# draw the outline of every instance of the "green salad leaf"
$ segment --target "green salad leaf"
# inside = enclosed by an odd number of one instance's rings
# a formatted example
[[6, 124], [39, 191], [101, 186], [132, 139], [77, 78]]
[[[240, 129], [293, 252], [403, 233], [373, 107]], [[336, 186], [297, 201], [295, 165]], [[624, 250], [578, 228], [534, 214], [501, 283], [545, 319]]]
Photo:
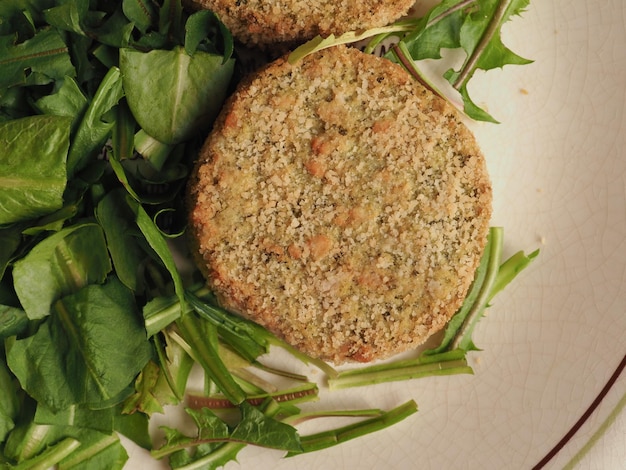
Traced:
[[122, 9], [125, 16], [131, 21], [140, 32], [147, 33], [158, 20], [158, 6], [151, 2], [143, 0], [124, 0], [122, 3]]
[[[7, 268], [10, 264], [12, 259], [22, 243], [22, 232], [24, 229], [25, 225], [17, 223], [18, 224], [12, 224], [0, 230], [0, 279], [2, 279]], [[0, 292], [2, 292], [2, 284], [0, 284]], [[2, 301], [2, 295], [0, 295], [0, 304]]]
[[75, 131], [75, 127], [80, 121], [89, 103], [87, 98], [74, 78], [66, 76], [60, 81], [60, 86], [57, 91], [49, 95], [45, 95], [38, 99], [35, 104], [38, 110], [43, 114], [58, 116], [64, 116], [73, 118], [73, 122], [72, 131]]
[[114, 434], [100, 432], [74, 425], [36, 424], [31, 422], [20, 425], [11, 435], [7, 441], [4, 450], [4, 456], [17, 464], [0, 468], [28, 470], [55, 468], [62, 469], [92, 469], [97, 470], [122, 469], [128, 459], [128, 455], [118, 436]]
[[57, 466], [58, 470], [81, 470], [85, 469], [94, 470], [122, 470], [128, 459], [128, 454], [125, 448], [116, 434], [95, 432], [82, 432], [78, 438], [80, 445], [77, 449], [59, 461]]
[[26, 338], [9, 340], [7, 350], [7, 363], [26, 392], [38, 401], [56, 411], [81, 403], [95, 408], [121, 401], [129, 384], [144, 366], [151, 356], [151, 349], [134, 307], [134, 298], [131, 291], [114, 278], [110, 278], [105, 285], [89, 285], [57, 301], [49, 318], [41, 324], [35, 334]]
[[[122, 433], [144, 448], [153, 448], [148, 430], [149, 415], [182, 401], [194, 359], [166, 330], [154, 332], [150, 340], [139, 315], [144, 306], [178, 292], [178, 304], [185, 303], [184, 285], [167, 241], [183, 232], [165, 235], [171, 219], [182, 204], [179, 195], [202, 137], [218, 110], [230, 84], [234, 65], [232, 36], [213, 13], [188, 14], [176, 0], [162, 2], [81, 0], [74, 2], [52, 0], [12, 1], [0, 2], [0, 138], [5, 150], [0, 157], [0, 338], [3, 344], [0, 360], [1, 387], [0, 414], [0, 465], [15, 468], [122, 468], [128, 457], [117, 435]], [[146, 110], [131, 112], [120, 66], [120, 47], [148, 56], [154, 48], [168, 56], [160, 65], [174, 73], [178, 118], [168, 125], [189, 129], [174, 145], [166, 145], [149, 136], [140, 121]], [[193, 80], [175, 73], [188, 56]], [[206, 98], [210, 111], [207, 115], [197, 99], [206, 87], [214, 95]], [[222, 372], [233, 381], [228, 370]]]
[[67, 162], [68, 174], [72, 175], [81, 170], [99, 153], [109, 136], [114, 126], [115, 122], [110, 112], [117, 104], [124, 94], [119, 68], [113, 67], [103, 78], [101, 83], [87, 109], [72, 140]]
[[11, 336], [17, 335], [27, 328], [29, 321], [28, 317], [22, 309], [8, 305], [4, 305], [0, 304], [0, 341]]
[[0, 174], [0, 225], [13, 223], [42, 216], [61, 208], [63, 204], [63, 194], [67, 183], [66, 166], [71, 120], [65, 117], [51, 116], [32, 116], [0, 123], [0, 144], [2, 148], [0, 155], [0, 166], [3, 170]]
[[61, 410], [53, 410], [47, 407], [43, 403], [38, 403], [35, 413], [34, 420], [38, 424], [62, 426], [75, 426], [81, 428], [86, 428], [109, 433], [114, 430], [114, 416], [118, 412], [117, 408], [113, 407], [101, 409], [91, 409], [82, 405], [72, 405]]
[[[197, 428], [196, 435], [188, 436], [176, 429], [164, 427], [167, 441], [164, 446], [152, 452], [156, 458], [161, 458], [172, 453], [176, 464], [174, 468], [203, 458], [202, 463], [210, 468], [215, 468], [234, 458], [242, 443], [299, 453], [303, 450], [300, 443], [300, 438], [295, 428], [289, 425], [274, 419], [265, 407], [257, 408], [244, 402], [241, 406], [242, 418], [233, 428], [207, 408], [203, 408], [196, 410], [187, 408], [187, 412], [193, 419]], [[195, 449], [199, 455], [188, 454], [187, 449]], [[229, 443], [234, 445], [223, 447], [222, 443]], [[231, 451], [224, 452], [225, 448]]]
[[[166, 144], [176, 144], [188, 139], [199, 132], [207, 131], [211, 123], [217, 115], [225, 98], [234, 67], [234, 60], [229, 60], [224, 63], [224, 58], [220, 55], [197, 51], [192, 55], [188, 55], [184, 48], [178, 47], [170, 51], [156, 50], [145, 53], [132, 49], [120, 49], [120, 66], [123, 76], [124, 88], [130, 109], [141, 127], [154, 138]], [[207, 76], [213, 77], [210, 82], [205, 81]]]
[[[138, 376], [135, 383], [135, 392], [124, 401], [124, 413], [132, 413], [139, 411], [149, 416], [155, 413], [164, 413], [164, 405], [176, 405], [180, 403], [193, 362], [187, 354], [181, 357], [177, 357], [180, 361], [180, 366], [176, 367], [176, 371], [166, 371], [153, 361], [149, 361]], [[177, 378], [170, 382], [167, 377], [167, 373], [175, 374]]]
[[18, 400], [17, 385], [4, 361], [0, 361], [0, 442], [3, 442], [9, 433], [15, 426], [15, 421], [18, 416], [20, 405]]
[[37, 32], [32, 38], [20, 43], [15, 43], [15, 36], [0, 36], [0, 67], [3, 71], [0, 75], [0, 87], [5, 87], [31, 85], [45, 85], [57, 79], [61, 79], [65, 76], [74, 76], [74, 69], [71, 62], [68, 48], [57, 30], [50, 29]]
[[198, 49], [213, 54], [220, 54], [224, 56], [223, 62], [230, 60], [234, 52], [234, 41], [230, 32], [212, 11], [208, 10], [200, 10], [190, 16], [185, 25], [185, 34], [184, 47], [188, 55], [193, 55]]
[[135, 216], [131, 209], [126, 205], [126, 193], [121, 189], [117, 189], [106, 194], [97, 205], [95, 213], [98, 221], [104, 232], [108, 249], [117, 275], [120, 281], [135, 292], [142, 293], [145, 287], [142, 270], [146, 263], [147, 254], [141, 245], [139, 232], [134, 221]]
[[21, 303], [29, 318], [38, 319], [47, 316], [53, 303], [65, 295], [77, 292], [81, 288], [93, 283], [102, 283], [111, 269], [111, 265], [103, 232], [100, 226], [94, 223], [86, 223], [69, 227], [51, 235], [40, 242], [24, 257], [15, 263], [13, 271], [15, 289]]
[[62, 460], [70, 455], [81, 446], [80, 440], [68, 437], [63, 439], [63, 440], [45, 448], [41, 453], [28, 459], [23, 460], [17, 465], [13, 467], [13, 470], [27, 470], [48, 468], [57, 464]]

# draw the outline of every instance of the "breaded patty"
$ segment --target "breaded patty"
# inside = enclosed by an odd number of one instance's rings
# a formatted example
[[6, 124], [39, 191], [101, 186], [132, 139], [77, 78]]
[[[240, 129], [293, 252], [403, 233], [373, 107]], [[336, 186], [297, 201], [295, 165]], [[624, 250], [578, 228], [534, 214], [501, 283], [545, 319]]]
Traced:
[[197, 9], [202, 8], [214, 11], [237, 39], [248, 45], [289, 44], [298, 43], [310, 39], [319, 34], [326, 36], [332, 33], [337, 35], [349, 31], [365, 29], [387, 25], [405, 15], [416, 0], [317, 0], [312, 2], [299, 0], [186, 0], [189, 7]]
[[342, 46], [320, 51], [291, 66], [285, 59], [277, 60], [245, 81], [228, 101], [201, 152], [188, 189], [189, 223], [193, 251], [200, 267], [224, 307], [256, 321], [302, 351], [333, 362], [369, 361], [416, 347], [445, 325], [464, 300], [485, 245], [491, 211], [491, 188], [483, 157], [472, 135], [451, 106], [413, 80], [403, 68], [387, 60]]

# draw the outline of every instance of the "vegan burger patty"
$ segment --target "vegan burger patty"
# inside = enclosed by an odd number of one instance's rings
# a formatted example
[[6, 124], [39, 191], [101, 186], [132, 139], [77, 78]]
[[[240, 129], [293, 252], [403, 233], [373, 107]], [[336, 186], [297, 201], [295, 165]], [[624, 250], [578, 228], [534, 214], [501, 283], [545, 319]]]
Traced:
[[455, 109], [413, 80], [403, 68], [387, 60], [342, 45], [312, 54], [293, 65], [280, 58], [242, 83], [223, 109], [201, 152], [188, 189], [190, 235], [197, 262], [224, 307], [260, 323], [302, 351], [333, 362], [370, 361], [416, 347], [444, 326], [465, 299], [486, 242], [491, 212], [491, 187], [482, 153]]

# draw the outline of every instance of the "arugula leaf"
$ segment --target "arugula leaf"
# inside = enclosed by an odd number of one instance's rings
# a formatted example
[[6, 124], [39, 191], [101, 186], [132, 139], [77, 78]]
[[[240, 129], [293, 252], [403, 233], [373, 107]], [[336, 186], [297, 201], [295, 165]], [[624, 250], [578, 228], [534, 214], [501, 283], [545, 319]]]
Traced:
[[73, 120], [72, 130], [75, 131], [76, 124], [80, 121], [88, 105], [88, 99], [82, 91], [74, 78], [67, 76], [60, 80], [61, 85], [55, 93], [48, 95], [42, 97], [36, 101], [36, 106], [41, 113], [50, 115], [71, 117]]
[[255, 445], [283, 450], [290, 452], [300, 452], [302, 449], [299, 436], [293, 427], [284, 423], [275, 420], [256, 408], [245, 402], [241, 405], [242, 414], [242, 418], [240, 422], [231, 434], [230, 440], [247, 442]]
[[23, 339], [10, 338], [7, 342], [7, 363], [27, 393], [53, 410], [61, 410], [78, 403], [94, 407], [108, 406], [125, 398], [129, 385], [150, 358], [152, 350], [139, 321], [132, 292], [113, 277], [103, 285], [90, 285], [57, 301], [49, 318], [42, 323], [35, 334]]
[[119, 68], [114, 67], [109, 70], [103, 79], [87, 109], [72, 140], [67, 160], [67, 167], [68, 175], [72, 176], [87, 165], [89, 161], [100, 151], [109, 136], [114, 125], [115, 121], [107, 115], [123, 96], [122, 81]]
[[116, 434], [110, 433], [88, 432], [82, 431], [78, 437], [80, 446], [60, 461], [56, 468], [59, 470], [81, 470], [85, 469], [94, 470], [122, 470], [128, 459], [127, 451]]
[[154, 361], [149, 361], [136, 379], [135, 386], [135, 393], [124, 402], [123, 412], [128, 413], [139, 411], [150, 416], [155, 413], [164, 413], [163, 405], [175, 405], [180, 403], [193, 362], [190, 357], [179, 347], [171, 345], [168, 348], [168, 360], [164, 366], [160, 367]]
[[158, 22], [158, 11], [155, 4], [151, 1], [139, 0], [122, 0], [122, 8], [125, 16], [138, 28], [140, 32], [145, 33], [156, 23]]
[[154, 336], [180, 318], [183, 314], [192, 310], [188, 307], [185, 312], [181, 312], [181, 305], [177, 296], [159, 296], [149, 301], [143, 308], [144, 325], [147, 331], [148, 337]]
[[489, 299], [492, 298], [491, 292], [497, 278], [501, 262], [503, 246], [503, 229], [500, 227], [491, 227], [489, 234], [489, 243], [492, 247], [487, 254], [487, 264], [484, 278], [478, 294], [475, 299], [471, 299], [471, 306], [460, 324], [448, 349], [460, 349], [464, 351], [478, 350], [472, 339], [472, 334], [475, 327], [487, 308]]
[[138, 240], [139, 233], [134, 220], [135, 216], [126, 204], [125, 193], [121, 188], [108, 193], [101, 199], [96, 208], [95, 214], [106, 236], [107, 246], [117, 275], [121, 282], [137, 293], [143, 293], [144, 287], [141, 271], [147, 257]]
[[350, 44], [354, 43], [377, 36], [382, 36], [386, 37], [403, 33], [411, 32], [414, 28], [413, 21], [401, 20], [394, 24], [388, 26], [375, 28], [359, 32], [350, 31], [337, 36], [331, 34], [326, 37], [318, 36], [301, 45], [289, 54], [288, 61], [290, 64], [294, 64], [306, 56], [319, 51], [342, 44]]
[[[149, 415], [156, 413], [163, 413], [163, 408], [162, 404], [167, 403], [169, 398], [171, 404], [176, 404], [176, 399], [168, 383], [164, 381], [164, 385], [157, 385], [162, 375], [162, 370], [158, 365], [150, 360], [139, 374], [135, 382], [135, 393], [125, 400], [124, 405], [124, 411], [129, 412], [140, 411]], [[166, 394], [166, 398], [162, 399], [158, 396], [160, 392]]]
[[[262, 390], [257, 394], [250, 393], [246, 401], [250, 404], [256, 406], [264, 403], [269, 398], [275, 401], [280, 407], [280, 414], [282, 415], [289, 410], [294, 411], [288, 415], [294, 414], [300, 416], [300, 410], [294, 405], [298, 403], [318, 400], [319, 396], [319, 391], [318, 387], [315, 383], [306, 381], [304, 384], [285, 389], [269, 392]], [[191, 393], [187, 393], [187, 402], [190, 407], [197, 409], [206, 407], [212, 409], [226, 409], [233, 408], [233, 404], [228, 400], [221, 396], [214, 396], [198, 395]], [[297, 380], [307, 380], [306, 377], [298, 377]], [[228, 365], [236, 371], [238, 366]], [[276, 386], [270, 385], [270, 389], [274, 390]], [[327, 415], [331, 412], [323, 412]], [[280, 420], [286, 422], [284, 418]], [[342, 416], [345, 416], [342, 411]]]
[[412, 400], [407, 402], [378, 416], [368, 419], [364, 421], [348, 425], [335, 429], [301, 437], [301, 444], [302, 448], [300, 452], [291, 451], [286, 455], [289, 457], [303, 453], [307, 453], [324, 449], [343, 443], [370, 433], [379, 431], [397, 423], [407, 418], [418, 411], [416, 403]]
[[162, 170], [164, 164], [172, 152], [175, 146], [162, 143], [148, 134], [141, 128], [134, 136], [134, 146], [137, 152], [145, 159], [151, 163], [153, 167], [158, 170]]
[[128, 455], [117, 435], [110, 433], [103, 433], [73, 426], [38, 424], [31, 422], [16, 429], [7, 442], [4, 455], [14, 461], [16, 465], [5, 468], [29, 470], [54, 468], [67, 470], [72, 469], [108, 470], [110, 469], [121, 470], [128, 459]]
[[0, 75], [0, 88], [16, 86], [35, 85], [43, 85], [66, 76], [74, 76], [75, 73], [67, 47], [60, 34], [55, 29], [43, 29], [32, 38], [15, 45], [13, 36], [0, 36], [0, 67], [3, 71]]
[[445, 0], [427, 14], [428, 21], [425, 25], [424, 29], [408, 36], [404, 40], [414, 60], [429, 58], [440, 58], [441, 48], [462, 48], [466, 54], [466, 59], [458, 70], [450, 70], [443, 76], [461, 93], [467, 114], [474, 119], [498, 122], [477, 106], [470, 99], [467, 87], [476, 70], [489, 70], [511, 64], [523, 65], [532, 62], [517, 55], [503, 45], [500, 34], [502, 25], [514, 15], [520, 14], [529, 4], [529, 0], [485, 0], [468, 2], [467, 0]]
[[[196, 435], [188, 436], [177, 430], [166, 427], [162, 428], [166, 434], [166, 443], [160, 448], [151, 452], [155, 458], [161, 458], [167, 455], [204, 444], [227, 442], [236, 444], [226, 453], [216, 445], [206, 448], [198, 455], [184, 459], [179, 454], [177, 458], [180, 463], [184, 460], [188, 463], [199, 458], [207, 458], [204, 464], [216, 469], [216, 465], [223, 465], [226, 461], [220, 459], [220, 454], [227, 454], [228, 460], [234, 458], [242, 443], [283, 450], [296, 453], [302, 452], [299, 435], [294, 427], [276, 420], [267, 414], [245, 402], [240, 406], [242, 413], [241, 419], [235, 427], [231, 428], [208, 408], [203, 408], [196, 410], [187, 407], [186, 412], [193, 418], [197, 429]], [[222, 452], [212, 453], [219, 448]]]
[[485, 307], [485, 303], [479, 300], [480, 295], [484, 301], [485, 292], [489, 291], [497, 275], [500, 259], [502, 247], [502, 230], [492, 228], [479, 265], [475, 273], [472, 285], [461, 307], [455, 314], [446, 326], [443, 337], [438, 347], [423, 351], [423, 355], [437, 354], [452, 349], [456, 349], [460, 340], [460, 333], [465, 323], [470, 315], [474, 316]]
[[527, 255], [522, 251], [517, 252], [506, 260], [499, 268], [497, 276], [490, 292], [489, 301], [506, 287], [509, 283], [513, 281], [517, 275], [529, 265], [539, 254], [540, 250], [538, 249]]
[[57, 6], [47, 9], [43, 12], [45, 21], [49, 24], [63, 30], [81, 34], [85, 34], [83, 26], [82, 26], [89, 11], [89, 0], [76, 0], [72, 2], [64, 2]]
[[[124, 47], [128, 45], [134, 25], [129, 19], [125, 17], [120, 8], [116, 8], [113, 12], [90, 10], [90, 0], [75, 0], [71, 2], [64, 2], [52, 8], [47, 9], [43, 12], [45, 21], [60, 30], [67, 31], [86, 38], [97, 38], [98, 42], [118, 47]], [[107, 6], [105, 2], [98, 2], [100, 8]]]
[[15, 87], [4, 90], [0, 89], [0, 122], [3, 122], [30, 116], [32, 113], [29, 102], [27, 100], [27, 94], [24, 88]]
[[19, 334], [26, 329], [29, 320], [25, 312], [21, 309], [14, 307], [0, 304], [0, 340], [12, 336]]
[[[22, 242], [22, 232], [24, 228], [24, 224], [13, 224], [0, 229], [0, 279], [3, 278], [5, 271]], [[0, 297], [0, 303], [2, 303], [1, 295]]]
[[234, 68], [234, 59], [224, 62], [224, 57], [196, 50], [193, 56], [189, 56], [182, 47], [177, 47], [170, 51], [156, 50], [145, 53], [131, 49], [120, 49], [120, 67], [123, 77], [124, 88], [130, 109], [141, 127], [154, 138], [166, 144], [175, 144], [187, 140], [199, 132], [206, 132], [218, 113], [225, 98]]
[[[122, 101], [116, 109], [116, 124], [112, 130], [112, 145], [110, 150], [107, 146], [107, 154], [111, 168], [120, 182], [132, 198], [138, 202], [153, 206], [170, 203], [177, 198], [186, 181], [189, 171], [187, 166], [178, 162], [184, 155], [192, 152], [186, 143], [175, 145], [166, 145], [150, 136], [142, 129], [135, 133], [136, 123], [125, 101]], [[159, 187], [156, 194], [151, 193], [148, 188]], [[143, 159], [135, 158], [138, 154], [142, 155]]]
[[[133, 42], [133, 35], [135, 24], [126, 17], [119, 6], [119, 1], [117, 4], [109, 2], [110, 5], [116, 6], [115, 10], [106, 17], [104, 21], [93, 26], [86, 32], [86, 36], [96, 38], [99, 43], [117, 48], [122, 47], [126, 47]], [[99, 2], [106, 8], [108, 2]]]
[[246, 399], [246, 393], [230, 373], [219, 354], [219, 346], [217, 332], [217, 328], [213, 325], [207, 322], [201, 322], [194, 312], [184, 313], [177, 321], [176, 324], [183, 338], [190, 347], [192, 356], [203, 368], [208, 378], [216, 384], [221, 392], [234, 404], [239, 405]]
[[13, 273], [15, 290], [24, 309], [30, 319], [38, 319], [49, 315], [51, 305], [58, 299], [65, 295], [76, 292], [81, 288], [91, 283], [103, 283], [111, 266], [102, 229], [95, 223], [86, 223], [69, 227], [51, 235], [35, 246], [26, 256], [15, 263]]
[[117, 437], [113, 431], [117, 431], [127, 436], [144, 448], [151, 446], [148, 430], [148, 421], [147, 416], [141, 413], [125, 414], [120, 405], [101, 409], [90, 409], [84, 406], [73, 405], [66, 409], [58, 411], [54, 411], [39, 403], [36, 410], [33, 421], [37, 425], [43, 425], [56, 428], [64, 435], [75, 437], [81, 441], [80, 452], [75, 453], [60, 465], [60, 469], [64, 467], [68, 468], [80, 464], [85, 465], [84, 461], [93, 459], [101, 461], [103, 466], [99, 467], [96, 463], [90, 464], [95, 468], [109, 468], [116, 461], [125, 462], [126, 455]]
[[55, 426], [44, 425], [38, 424], [33, 421], [33, 404], [29, 400], [23, 407], [18, 424], [9, 435], [5, 443], [3, 451], [3, 456], [11, 461], [21, 464], [35, 458], [47, 448], [60, 441], [67, 436], [66, 428]]
[[135, 221], [138, 227], [148, 244], [154, 251], [169, 273], [172, 279], [174, 285], [174, 289], [181, 305], [186, 305], [183, 281], [178, 269], [170, 248], [159, 229], [143, 207], [135, 200], [128, 195], [125, 202], [135, 215]]
[[21, 462], [17, 465], [13, 467], [13, 470], [36, 470], [49, 468], [56, 465], [62, 460], [74, 452], [82, 444], [76, 439], [68, 437], [61, 441], [47, 448], [40, 454], [27, 460]]
[[332, 366], [321, 360], [310, 357], [297, 350], [287, 343], [270, 333], [263, 327], [251, 321], [229, 313], [220, 307], [216, 305], [215, 301], [208, 297], [203, 299], [188, 290], [186, 296], [190, 304], [201, 317], [215, 325], [220, 333], [227, 341], [235, 351], [248, 360], [252, 361], [262, 354], [268, 352], [271, 345], [279, 346], [301, 361], [305, 363], [314, 365], [324, 372], [330, 377], [334, 377], [337, 373]]
[[[159, 459], [168, 456], [172, 468], [180, 468], [192, 463], [203, 466], [197, 468], [215, 469], [236, 458], [237, 453], [246, 445], [242, 443], [233, 443], [221, 444], [228, 439], [230, 431], [228, 425], [207, 408], [197, 410], [186, 408], [187, 413], [193, 420], [196, 426], [196, 432], [195, 436], [189, 436], [176, 429], [165, 426], [161, 427], [165, 434], [166, 442], [158, 449], [154, 449], [151, 453], [154, 458]], [[230, 447], [229, 452], [223, 452], [224, 448]], [[215, 454], [218, 449], [222, 451]]]
[[135, 393], [124, 402], [123, 413], [133, 413], [138, 410], [149, 415], [155, 412], [161, 412], [163, 405], [170, 404], [175, 405], [182, 401], [191, 369], [195, 363], [184, 347], [172, 340], [167, 331], [163, 331], [164, 345], [159, 338], [153, 338], [159, 364], [158, 366], [150, 360], [135, 382]]
[[[11, 185], [0, 184], [0, 257], [0, 338], [6, 347], [0, 351], [0, 443], [4, 439], [0, 467], [121, 469], [128, 457], [115, 433], [121, 433], [148, 449], [152, 448], [148, 428], [149, 415], [182, 401], [191, 367], [197, 361], [205, 370], [206, 403], [228, 405], [242, 413], [237, 424], [227, 424], [209, 410], [189, 411], [198, 431], [192, 436], [166, 429], [167, 445], [153, 452], [154, 457], [168, 456], [171, 467], [216, 468], [232, 461], [247, 444], [283, 449], [291, 455], [322, 449], [391, 425], [417, 411], [412, 401], [386, 413], [379, 410], [302, 413], [293, 403], [318, 397], [315, 384], [298, 375], [266, 367], [256, 359], [276, 345], [326, 371], [332, 389], [337, 372], [322, 361], [313, 361], [258, 326], [221, 309], [206, 289], [186, 289], [164, 232], [159, 228], [161, 216], [181, 209], [179, 197], [191, 161], [230, 88], [235, 59], [232, 36], [213, 12], [202, 11], [186, 16], [180, 0], [120, 0], [114, 3], [101, 0], [0, 0], [0, 121], [15, 127], [17, 118], [57, 119], [58, 153], [44, 156], [33, 153], [50, 138], [20, 133], [14, 137], [25, 174], [5, 165], [12, 157], [0, 154], [0, 167], [10, 175], [32, 178], [35, 162], [50, 164], [36, 173], [53, 176], [45, 184], [55, 188], [54, 197], [8, 194]], [[495, 0], [445, 0], [422, 19], [403, 20], [384, 28], [320, 39], [294, 55], [372, 37], [367, 52], [394, 35], [401, 41], [391, 57], [428, 83], [414, 62], [419, 57], [439, 57], [442, 46], [467, 50], [466, 70], [450, 71], [446, 78], [455, 80], [471, 116], [490, 117], [470, 101], [465, 85], [476, 69], [519, 61], [499, 41], [500, 25], [522, 9], [528, 0], [510, 0], [506, 5]], [[469, 326], [459, 317], [451, 334], [470, 339], [451, 351], [448, 343], [441, 352], [395, 363], [391, 372], [382, 370], [384, 380], [471, 371], [465, 359], [473, 328], [482, 310], [468, 307]], [[292, 424], [321, 415], [372, 418], [356, 424], [300, 438]], [[487, 302], [535, 257], [521, 253], [501, 266], [493, 282]], [[336, 382], [351, 385], [381, 381], [380, 369], [367, 369], [362, 373], [341, 373]], [[248, 366], [306, 383], [277, 391], [269, 381], [252, 373]], [[154, 186], [169, 185], [165, 193], [150, 194]], [[3, 205], [15, 200], [20, 211]], [[144, 322], [136, 315], [143, 306]], [[57, 166], [46, 158], [62, 160]], [[33, 154], [33, 163], [22, 155]], [[0, 183], [8, 181], [3, 170]]]
[[334, 390], [371, 385], [387, 382], [422, 378], [427, 377], [463, 374], [473, 374], [473, 370], [468, 364], [466, 358], [466, 351], [458, 349], [430, 355], [421, 354], [417, 357], [405, 360], [396, 360], [388, 363], [378, 364], [356, 369], [350, 369], [339, 373], [337, 377], [328, 379], [329, 389]]
[[[209, 53], [222, 55], [224, 56], [223, 63], [229, 60], [233, 54], [234, 50], [234, 42], [231, 33], [212, 11], [208, 10], [202, 10], [194, 13], [188, 18], [185, 24], [185, 50], [188, 55], [193, 55], [198, 49]], [[220, 38], [223, 40], [223, 55], [218, 48], [219, 44], [217, 44]]]
[[38, 217], [53, 212], [63, 206], [63, 194], [67, 181], [65, 169], [65, 162], [69, 145], [70, 119], [66, 117], [48, 116], [34, 116], [0, 123], [0, 144], [2, 148], [0, 155], [0, 166], [3, 170], [0, 176], [0, 225]]
[[39, 403], [35, 411], [34, 422], [40, 424], [62, 426], [75, 426], [81, 428], [85, 428], [110, 433], [113, 429], [113, 421], [114, 415], [118, 410], [113, 407], [93, 410], [81, 405], [73, 405], [62, 410], [53, 410], [47, 407], [43, 404]]
[[0, 355], [0, 443], [4, 442], [8, 434], [15, 426], [15, 420], [17, 419], [19, 410], [18, 391], [16, 384], [7, 367], [2, 357]]
[[[0, 3], [0, 17], [7, 19], [0, 24], [0, 35], [12, 35], [16, 34], [18, 41], [22, 41], [27, 37], [33, 37], [35, 28], [32, 13], [30, 10], [31, 5], [25, 6], [23, 2], [19, 2], [15, 0], [6, 0]], [[45, 0], [49, 3], [55, 0]]]
[[125, 415], [123, 409], [121, 414], [114, 414], [114, 430], [118, 433], [133, 441], [137, 445], [145, 449], [152, 449], [152, 440], [149, 427], [149, 416], [140, 412], [135, 412]]

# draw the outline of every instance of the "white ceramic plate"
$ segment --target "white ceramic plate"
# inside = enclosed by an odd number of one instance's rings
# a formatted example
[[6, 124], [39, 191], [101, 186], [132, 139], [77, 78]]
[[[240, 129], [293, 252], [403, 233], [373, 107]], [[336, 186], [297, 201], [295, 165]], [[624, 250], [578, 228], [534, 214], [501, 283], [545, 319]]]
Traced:
[[[494, 187], [494, 225], [504, 225], [507, 255], [519, 249], [529, 252], [541, 247], [540, 257], [498, 298], [475, 334], [475, 342], [485, 350], [469, 356], [476, 375], [431, 378], [339, 392], [322, 391], [321, 408], [392, 407], [415, 398], [421, 411], [394, 427], [318, 453], [283, 460], [280, 452], [249, 448], [240, 453], [239, 463], [228, 464], [227, 469], [452, 469], [532, 469], [557, 450], [543, 468], [626, 469], [626, 372], [622, 373], [595, 408], [586, 412], [622, 363], [626, 349], [626, 8], [623, 0], [590, 1], [586, 0], [534, 0], [523, 16], [504, 26], [503, 42], [520, 55], [534, 59], [532, 66], [509, 66], [476, 78], [472, 93], [478, 104], [485, 104], [501, 125], [470, 123], [486, 155]], [[135, 448], [127, 468], [161, 468]]]

